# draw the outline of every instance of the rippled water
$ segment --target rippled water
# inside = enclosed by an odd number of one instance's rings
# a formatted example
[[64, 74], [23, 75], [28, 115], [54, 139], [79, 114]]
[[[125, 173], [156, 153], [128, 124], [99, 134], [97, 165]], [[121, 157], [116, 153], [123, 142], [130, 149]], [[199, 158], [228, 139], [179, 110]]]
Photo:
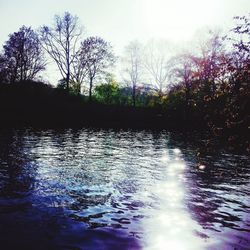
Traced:
[[210, 151], [205, 147], [202, 138], [167, 132], [97, 130], [89, 129], [53, 131], [55, 130], [38, 131], [30, 130], [0, 130], [0, 249], [7, 249], [165, 249], [250, 249], [250, 170], [247, 156], [231, 154], [221, 150]]

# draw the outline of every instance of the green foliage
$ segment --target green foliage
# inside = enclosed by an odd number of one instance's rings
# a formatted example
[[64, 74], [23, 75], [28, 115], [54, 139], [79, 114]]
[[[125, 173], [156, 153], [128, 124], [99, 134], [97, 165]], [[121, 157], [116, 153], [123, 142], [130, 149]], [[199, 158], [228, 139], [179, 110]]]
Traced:
[[119, 88], [118, 84], [115, 80], [112, 74], [108, 74], [105, 79], [105, 83], [95, 87], [94, 94], [94, 99], [98, 102], [100, 102], [106, 104], [117, 104], [119, 99]]
[[98, 86], [95, 88], [94, 97], [96, 101], [106, 104], [116, 104], [117, 102], [119, 91], [118, 85], [114, 83], [110, 83], [112, 84], [102, 84]]
[[185, 103], [185, 94], [183, 90], [177, 90], [179, 91], [174, 91], [170, 93], [166, 99], [165, 103], [164, 103], [167, 108], [173, 110], [179, 110], [184, 107]]

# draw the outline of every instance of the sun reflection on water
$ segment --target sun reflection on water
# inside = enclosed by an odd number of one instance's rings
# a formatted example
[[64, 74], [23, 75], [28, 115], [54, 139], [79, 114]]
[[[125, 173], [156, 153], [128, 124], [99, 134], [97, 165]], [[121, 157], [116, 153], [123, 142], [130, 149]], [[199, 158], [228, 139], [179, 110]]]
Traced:
[[180, 149], [176, 148], [170, 152], [168, 151], [163, 152], [161, 159], [162, 164], [166, 167], [166, 179], [157, 185], [154, 190], [154, 194], [160, 201], [157, 210], [152, 211], [151, 217], [143, 223], [145, 223], [144, 228], [146, 232], [146, 240], [147, 244], [145, 249], [153, 249], [158, 250], [165, 249], [184, 250], [191, 249], [189, 250], [201, 249], [202, 240], [195, 235], [195, 231], [198, 231], [200, 227], [191, 217], [186, 206], [185, 201], [186, 190], [185, 185], [185, 173], [186, 165], [181, 153]]

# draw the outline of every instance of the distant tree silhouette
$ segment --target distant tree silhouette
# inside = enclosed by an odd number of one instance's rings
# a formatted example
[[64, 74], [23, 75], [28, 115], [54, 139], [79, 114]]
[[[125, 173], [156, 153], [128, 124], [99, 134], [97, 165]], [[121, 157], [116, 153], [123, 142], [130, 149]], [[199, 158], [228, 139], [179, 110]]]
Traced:
[[144, 52], [144, 66], [150, 77], [153, 85], [158, 93], [159, 96], [162, 97], [168, 81], [169, 72], [168, 63], [167, 65], [168, 59], [165, 51], [167, 48], [167, 44], [162, 43], [158, 43], [152, 40], [151, 42], [146, 45]]
[[123, 59], [125, 75], [124, 74], [125, 80], [127, 83], [128, 81], [131, 86], [132, 90], [132, 94], [133, 106], [136, 106], [136, 89], [138, 84], [141, 80], [142, 74], [142, 49], [140, 43], [136, 41], [133, 41], [129, 43], [129, 44], [125, 49], [125, 55]]
[[44, 26], [40, 29], [40, 38], [44, 48], [56, 63], [59, 70], [63, 79], [65, 79], [66, 83], [66, 89], [69, 90], [69, 86], [71, 78], [73, 78], [74, 71], [73, 66], [74, 61], [77, 54], [79, 42], [82, 34], [83, 28], [79, 23], [78, 17], [72, 15], [68, 12], [65, 12], [63, 16], [56, 15], [55, 18], [54, 23], [52, 27]]
[[191, 92], [193, 87], [194, 69], [194, 63], [192, 62], [191, 55], [187, 53], [183, 53], [183, 54], [178, 55], [173, 58], [170, 59], [171, 65], [170, 75], [171, 75], [170, 79], [171, 89], [173, 89], [177, 86], [182, 88], [184, 92], [185, 96], [185, 117], [187, 120], [189, 113], [189, 107], [191, 104]]
[[30, 27], [23, 26], [18, 31], [13, 33], [9, 35], [9, 39], [3, 47], [4, 50], [2, 55], [0, 57], [0, 76], [2, 81], [11, 82], [31, 80], [34, 80], [39, 73], [45, 69], [45, 63], [44, 56], [39, 39], [37, 33], [33, 31]]
[[105, 71], [108, 67], [112, 66], [115, 60], [114, 53], [113, 55], [112, 48], [106, 41], [99, 37], [90, 37], [86, 39], [81, 43], [80, 56], [81, 63], [80, 66], [86, 68], [87, 75], [89, 82], [89, 100], [91, 103], [92, 97], [92, 93], [94, 80], [96, 77], [101, 75], [105, 73]]

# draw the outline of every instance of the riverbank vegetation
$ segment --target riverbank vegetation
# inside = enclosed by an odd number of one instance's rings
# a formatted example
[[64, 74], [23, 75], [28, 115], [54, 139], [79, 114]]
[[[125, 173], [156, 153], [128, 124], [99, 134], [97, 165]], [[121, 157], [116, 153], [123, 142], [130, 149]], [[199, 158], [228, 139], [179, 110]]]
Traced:
[[[67, 12], [62, 16], [55, 16], [54, 23], [50, 26], [44, 25], [36, 31], [29, 27], [24, 26], [9, 36], [9, 40], [4, 44], [0, 59], [0, 108], [2, 125], [40, 125], [51, 126], [74, 125], [81, 126], [86, 125], [151, 128], [182, 129], [197, 129], [208, 130], [213, 137], [222, 139], [232, 145], [236, 145], [250, 151], [250, 16], [235, 17], [235, 26], [226, 34], [221, 34], [217, 31], [211, 31], [204, 33], [202, 42], [193, 45], [192, 49], [186, 49], [174, 54], [169, 51], [165, 44], [152, 41], [145, 45], [135, 41], [131, 42], [125, 49], [122, 57], [115, 56], [111, 45], [100, 37], [88, 37], [83, 39], [83, 28], [79, 23], [79, 18]], [[59, 71], [61, 78], [56, 86], [43, 83], [42, 73], [49, 68], [48, 58], [53, 60]], [[113, 65], [119, 65], [121, 69], [121, 76], [119, 80], [115, 70]]]

